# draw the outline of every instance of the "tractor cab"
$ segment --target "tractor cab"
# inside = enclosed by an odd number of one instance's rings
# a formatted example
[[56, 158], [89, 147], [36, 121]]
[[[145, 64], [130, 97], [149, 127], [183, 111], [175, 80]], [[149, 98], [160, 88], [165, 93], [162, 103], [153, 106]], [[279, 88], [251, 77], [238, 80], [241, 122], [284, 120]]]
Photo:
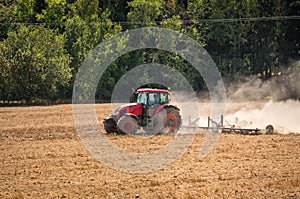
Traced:
[[152, 105], [158, 104], [160, 105], [169, 103], [168, 92], [168, 90], [158, 89], [139, 89], [133, 93], [131, 97], [129, 102], [132, 103], [139, 103], [145, 105], [151, 106]]
[[140, 104], [142, 104], [142, 119], [143, 125], [148, 125], [150, 120], [151, 122], [152, 117], [157, 111], [161, 106], [162, 108], [164, 104], [168, 104], [169, 103], [168, 94], [169, 96], [168, 90], [158, 89], [152, 89], [146, 88], [148, 89], [138, 89], [135, 93], [135, 103]]

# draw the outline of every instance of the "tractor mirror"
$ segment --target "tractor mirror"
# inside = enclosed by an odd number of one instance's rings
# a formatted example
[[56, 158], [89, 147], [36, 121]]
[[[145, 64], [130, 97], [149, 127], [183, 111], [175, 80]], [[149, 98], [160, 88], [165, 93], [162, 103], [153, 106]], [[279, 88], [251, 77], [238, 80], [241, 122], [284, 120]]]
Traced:
[[129, 103], [133, 103], [137, 101], [137, 92], [133, 92], [130, 97], [129, 102]]

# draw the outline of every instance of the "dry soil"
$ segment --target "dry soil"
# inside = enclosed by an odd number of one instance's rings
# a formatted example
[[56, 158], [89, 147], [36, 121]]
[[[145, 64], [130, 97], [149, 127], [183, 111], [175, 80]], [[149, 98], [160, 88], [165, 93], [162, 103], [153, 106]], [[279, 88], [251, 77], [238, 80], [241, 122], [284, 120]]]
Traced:
[[[140, 174], [127, 173], [112, 169], [99, 162], [89, 153], [76, 132], [72, 114], [72, 105], [57, 105], [57, 106], [23, 107], [12, 107], [0, 108], [0, 198], [300, 198], [300, 134], [274, 135], [260, 135], [256, 136], [244, 135], [222, 134], [215, 147], [205, 159], [199, 161], [199, 150], [204, 138], [202, 134], [197, 135], [187, 151], [173, 163], [159, 170]], [[173, 139], [174, 135], [158, 135], [147, 139], [129, 136], [109, 135], [110, 140], [124, 150], [143, 153], [153, 151], [165, 146]], [[100, 124], [104, 117], [111, 114], [110, 104], [101, 104], [96, 106], [97, 114]]]

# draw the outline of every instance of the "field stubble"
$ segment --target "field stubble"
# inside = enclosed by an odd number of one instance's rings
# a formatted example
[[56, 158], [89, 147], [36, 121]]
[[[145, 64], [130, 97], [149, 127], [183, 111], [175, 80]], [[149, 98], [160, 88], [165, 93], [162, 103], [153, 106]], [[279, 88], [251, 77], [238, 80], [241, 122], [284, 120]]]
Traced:
[[[133, 174], [120, 172], [107, 167], [93, 158], [82, 143], [76, 132], [72, 115], [72, 105], [61, 105], [57, 106], [35, 107], [0, 108], [0, 198], [169, 198], [300, 198], [300, 134], [250, 136], [225, 134], [220, 137], [215, 149], [203, 160], [199, 160], [199, 152], [204, 135], [197, 135], [188, 150], [177, 160], [170, 165], [157, 171], [141, 174]], [[148, 138], [140, 138], [129, 136], [109, 135], [110, 140], [124, 150], [135, 152], [147, 152], [156, 150], [164, 146], [172, 139], [174, 135], [161, 135]], [[111, 104], [96, 105], [97, 114], [100, 124], [103, 118], [111, 114]]]

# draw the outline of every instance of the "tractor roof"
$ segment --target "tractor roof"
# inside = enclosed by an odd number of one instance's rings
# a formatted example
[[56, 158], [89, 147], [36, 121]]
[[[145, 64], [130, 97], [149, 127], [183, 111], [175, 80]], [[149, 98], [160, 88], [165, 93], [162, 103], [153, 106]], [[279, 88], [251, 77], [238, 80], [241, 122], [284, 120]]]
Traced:
[[164, 89], [159, 89], [145, 88], [140, 88], [142, 89], [138, 89], [137, 92], [161, 92], [168, 93], [168, 90]]

